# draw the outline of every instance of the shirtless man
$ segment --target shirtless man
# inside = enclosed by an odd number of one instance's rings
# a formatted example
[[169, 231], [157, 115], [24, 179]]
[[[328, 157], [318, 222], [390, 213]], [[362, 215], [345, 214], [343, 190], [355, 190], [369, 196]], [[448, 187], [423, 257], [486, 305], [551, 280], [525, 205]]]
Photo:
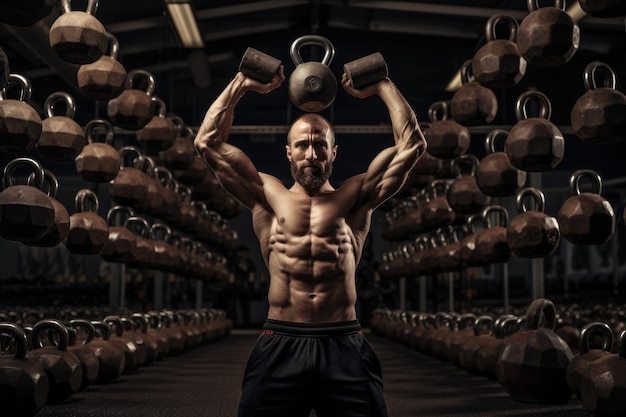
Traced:
[[307, 417], [314, 408], [318, 417], [387, 416], [383, 395], [380, 363], [361, 332], [355, 309], [356, 297], [355, 273], [369, 229], [373, 210], [401, 189], [410, 171], [424, 152], [426, 143], [411, 107], [388, 78], [359, 90], [352, 89], [344, 73], [341, 84], [348, 93], [360, 100], [377, 94], [387, 107], [390, 115], [395, 143], [378, 154], [364, 173], [348, 178], [337, 190], [330, 184], [329, 179], [337, 152], [333, 128], [325, 118], [315, 113], [304, 114], [293, 123], [287, 135], [286, 156], [290, 163], [294, 184], [288, 188], [277, 178], [257, 171], [252, 161], [238, 148], [227, 142], [237, 102], [249, 91], [265, 94], [280, 86], [285, 78], [282, 67], [270, 83], [264, 85], [239, 72], [210, 107], [200, 128], [194, 143], [225, 189], [252, 213], [253, 227], [270, 275], [268, 318], [247, 364], [238, 416]]

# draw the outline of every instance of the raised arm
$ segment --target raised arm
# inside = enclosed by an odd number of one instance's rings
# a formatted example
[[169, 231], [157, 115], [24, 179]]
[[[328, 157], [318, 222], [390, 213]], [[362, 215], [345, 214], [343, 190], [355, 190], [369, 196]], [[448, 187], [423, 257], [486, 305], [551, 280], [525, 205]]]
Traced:
[[239, 72], [212, 104], [209, 108], [201, 125], [194, 141], [195, 148], [212, 169], [223, 188], [246, 207], [251, 209], [264, 199], [262, 179], [250, 158], [239, 148], [227, 142], [234, 116], [234, 107], [247, 91], [253, 91], [263, 94], [267, 93], [280, 86], [284, 80], [283, 67], [281, 67], [270, 83], [262, 84], [250, 78]]
[[376, 94], [382, 99], [389, 111], [395, 144], [379, 153], [370, 164], [362, 179], [359, 203], [369, 208], [374, 209], [400, 190], [404, 184], [411, 170], [423, 154], [426, 148], [426, 143], [415, 114], [411, 107], [389, 78], [358, 90], [352, 88], [345, 74], [342, 79], [342, 86], [350, 94], [358, 98], [365, 98]]

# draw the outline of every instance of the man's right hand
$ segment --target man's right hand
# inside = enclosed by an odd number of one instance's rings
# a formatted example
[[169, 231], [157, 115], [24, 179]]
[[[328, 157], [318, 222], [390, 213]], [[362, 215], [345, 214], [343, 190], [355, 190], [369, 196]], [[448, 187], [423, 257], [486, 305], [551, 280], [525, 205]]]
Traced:
[[284, 71], [284, 67], [285, 66], [281, 65], [277, 72], [269, 83], [262, 83], [250, 77], [244, 75], [243, 73], [239, 72], [238, 76], [244, 77], [244, 82], [243, 86], [246, 91], [254, 91], [261, 94], [265, 94], [279, 87], [283, 83], [285, 79]]

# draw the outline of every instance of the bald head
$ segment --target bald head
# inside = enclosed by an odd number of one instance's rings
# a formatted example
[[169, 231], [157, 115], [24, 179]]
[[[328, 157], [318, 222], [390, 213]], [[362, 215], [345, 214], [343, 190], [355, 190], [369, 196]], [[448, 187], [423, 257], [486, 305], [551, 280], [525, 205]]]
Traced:
[[335, 142], [335, 137], [333, 128], [329, 121], [322, 116], [316, 113], [305, 113], [296, 119], [290, 126], [287, 136], [287, 144], [290, 145], [293, 138], [293, 133], [304, 124], [308, 126], [311, 126], [313, 131], [321, 134], [323, 133], [330, 141], [331, 146], [334, 146]]

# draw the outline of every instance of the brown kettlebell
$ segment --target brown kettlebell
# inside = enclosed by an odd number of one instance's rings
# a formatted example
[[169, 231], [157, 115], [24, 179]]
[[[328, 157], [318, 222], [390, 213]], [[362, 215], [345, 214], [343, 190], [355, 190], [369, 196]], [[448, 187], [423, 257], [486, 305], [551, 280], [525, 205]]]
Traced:
[[450, 185], [450, 181], [446, 180], [435, 180], [430, 185], [428, 193], [428, 199], [425, 205], [422, 214], [422, 220], [425, 231], [434, 229], [452, 224], [456, 218], [456, 214], [450, 205], [446, 196], [448, 189]]
[[581, 399], [583, 407], [595, 415], [617, 417], [626, 414], [626, 401], [622, 394], [626, 386], [624, 379], [624, 365], [626, 365], [626, 328], [618, 333], [618, 353], [614, 354], [604, 355], [600, 358], [593, 361], [588, 368], [583, 374], [580, 384], [580, 389]]
[[125, 263], [128, 267], [142, 270], [153, 269], [155, 265], [155, 254], [153, 242], [149, 235], [150, 225], [146, 219], [142, 217], [134, 215], [127, 218], [124, 223], [124, 227], [131, 231], [135, 236], [135, 244], [130, 253], [130, 258]]
[[136, 344], [128, 334], [126, 334], [123, 322], [120, 316], [114, 315], [109, 315], [104, 318], [103, 321], [111, 326], [115, 329], [115, 333], [110, 337], [110, 342], [115, 344], [122, 349], [124, 355], [125, 361], [124, 373], [126, 374], [137, 369], [140, 364], [139, 359], [139, 355]]
[[539, 7], [538, 0], [527, 0], [529, 14], [521, 21], [517, 35], [517, 43], [520, 54], [532, 65], [540, 67], [557, 67], [566, 63], [572, 58], [579, 48], [580, 40], [580, 28], [565, 11], [565, 0], [554, 0], [554, 6]]
[[146, 352], [145, 359], [143, 362], [143, 366], [148, 366], [152, 364], [157, 360], [158, 356], [158, 348], [156, 339], [152, 336], [147, 334], [148, 327], [148, 323], [144, 316], [144, 314], [140, 313], [134, 313], [128, 318], [133, 322], [135, 326], [135, 331], [140, 334]]
[[[5, 153], [18, 153], [27, 152], [34, 148], [41, 135], [42, 129], [42, 121], [40, 115], [30, 104], [32, 92], [32, 87], [30, 81], [24, 76], [17, 74], [10, 74], [7, 83], [2, 89], [0, 96], [0, 152]], [[9, 88], [14, 85], [20, 86], [20, 94], [19, 99], [7, 99], [7, 93]]]
[[452, 159], [463, 154], [469, 149], [471, 137], [468, 128], [449, 118], [449, 106], [447, 102], [443, 101], [438, 101], [430, 105], [428, 112], [431, 125], [425, 133], [425, 136], [428, 142], [428, 151], [432, 156], [443, 159]]
[[[615, 215], [611, 204], [601, 196], [602, 188], [601, 176], [592, 170], [581, 169], [574, 172], [570, 178], [570, 187], [571, 195], [562, 205], [557, 214], [557, 218], [562, 236], [572, 243], [588, 245], [601, 244], [606, 242], [613, 236], [615, 229]], [[581, 192], [580, 181], [585, 177], [591, 180], [592, 192]]]
[[195, 158], [196, 152], [193, 143], [195, 135], [193, 131], [190, 127], [185, 125], [184, 121], [179, 116], [171, 115], [167, 116], [172, 122], [176, 128], [176, 138], [173, 145], [166, 150], [159, 152], [157, 160], [168, 169], [175, 170], [185, 170], [191, 165]]
[[[505, 150], [512, 165], [521, 170], [536, 172], [551, 170], [557, 166], [563, 159], [565, 141], [563, 135], [557, 127], [549, 120], [551, 116], [551, 103], [546, 95], [538, 91], [529, 91], [521, 94], [517, 99], [515, 112], [518, 121], [511, 129], [505, 144]], [[528, 105], [532, 99], [539, 104], [540, 117], [528, 117]]]
[[[70, 337], [70, 343], [67, 350], [75, 355], [80, 362], [83, 372], [83, 376], [81, 385], [78, 391], [83, 391], [95, 382], [99, 373], [99, 362], [98, 358], [92, 349], [88, 346], [94, 338], [95, 333], [95, 329], [89, 320], [83, 319], [74, 319], [70, 321], [68, 329]], [[79, 329], [81, 334], [84, 333], [84, 337], [78, 339]], [[56, 344], [56, 339], [54, 339]]]
[[108, 190], [111, 197], [118, 205], [127, 206], [135, 209], [144, 202], [147, 196], [148, 186], [148, 179], [141, 169], [145, 163], [145, 156], [143, 151], [137, 146], [128, 145], [120, 148], [119, 152], [121, 159], [121, 166], [116, 176], [108, 183]]
[[[579, 354], [574, 356], [568, 365], [567, 370], [567, 382], [571, 390], [577, 398], [581, 398], [581, 394], [580, 387], [583, 376], [594, 361], [608, 355], [611, 355], [611, 348], [613, 344], [614, 335], [609, 325], [603, 322], [594, 321], [587, 324], [581, 329], [579, 337]], [[602, 341], [601, 345], [592, 347], [591, 342], [599, 335]]]
[[125, 68], [118, 60], [119, 43], [116, 37], [107, 31], [106, 35], [108, 39], [109, 51], [107, 55], [106, 51], [99, 59], [92, 63], [81, 65], [77, 72], [76, 78], [79, 90], [87, 97], [93, 100], [110, 100], [120, 95], [125, 88], [127, 76], [127, 72]]
[[[533, 187], [528, 187], [523, 189], [517, 194], [516, 201], [519, 212], [520, 213], [511, 220], [507, 228], [507, 240], [512, 252], [519, 257], [528, 258], [546, 257], [552, 255], [556, 250], [560, 242], [561, 233], [557, 219], [544, 213], [545, 197], [541, 191]], [[531, 199], [533, 204], [532, 208], [526, 205], [525, 199]]]
[[[52, 227], [39, 239], [35, 241], [23, 242], [29, 245], [43, 247], [53, 247], [63, 242], [66, 238], [69, 232], [70, 222], [69, 215], [64, 205], [56, 199], [59, 185], [58, 179], [50, 170], [44, 169], [44, 182], [48, 187], [47, 193], [51, 201], [54, 208], [54, 222]], [[31, 174], [29, 178], [29, 182], [35, 181], [35, 175]]]
[[173, 146], [177, 137], [177, 130], [176, 126], [171, 119], [166, 117], [166, 106], [164, 101], [157, 97], [151, 97], [155, 108], [155, 115], [145, 126], [136, 132], [136, 138], [147, 155], [158, 155], [160, 151], [165, 151]]
[[496, 370], [497, 379], [503, 386], [513, 400], [530, 403], [551, 404], [562, 404], [568, 402], [573, 395], [567, 383], [566, 374], [567, 367], [573, 356], [568, 344], [553, 331], [556, 321], [556, 310], [554, 304], [548, 299], [541, 298], [533, 301], [528, 308], [526, 315], [526, 327], [504, 339], [498, 360]]
[[[472, 63], [472, 72], [477, 82], [486, 87], [491, 88], [509, 88], [517, 85], [524, 76], [526, 72], [527, 62], [521, 55], [516, 44], [517, 33], [519, 28], [519, 24], [512, 16], [504, 14], [495, 14], [489, 18], [486, 25], [485, 32], [487, 43], [477, 50], [473, 58]], [[509, 30], [508, 39], [498, 39], [496, 28], [499, 23], [504, 23], [508, 25]]]
[[102, 321], [90, 321], [95, 328], [97, 337], [86, 346], [90, 347], [98, 359], [99, 365], [99, 372], [94, 384], [107, 384], [118, 380], [121, 376], [125, 367], [125, 357], [122, 347], [110, 341], [111, 329], [110, 325]]
[[469, 154], [464, 154], [454, 159], [453, 166], [457, 174], [456, 178], [450, 185], [446, 193], [446, 197], [450, 206], [455, 213], [463, 215], [473, 214], [480, 211], [491, 202], [491, 197], [483, 193], [478, 186], [475, 175], [479, 162], [475, 155]]
[[102, 24], [95, 16], [98, 5], [98, 0], [88, 0], [87, 11], [72, 11], [71, 0], [60, 0], [61, 14], [54, 22], [50, 28], [49, 35], [49, 41], [50, 45], [60, 58], [68, 63], [81, 65], [91, 63], [100, 58], [106, 51], [108, 44], [107, 32]]
[[[571, 124], [575, 134], [584, 142], [591, 143], [611, 144], [623, 140], [626, 135], [626, 96], [616, 89], [616, 76], [612, 69], [605, 63], [598, 61], [593, 61], [586, 65], [583, 73], [586, 92], [577, 99], [570, 113]], [[599, 81], [603, 81], [603, 86], [599, 86]], [[600, 76], [605, 73], [604, 79]]]
[[88, 189], [80, 189], [75, 196], [75, 202], [76, 212], [70, 216], [70, 225], [68, 234], [64, 244], [70, 252], [77, 254], [99, 254], [109, 237], [109, 228], [105, 219], [98, 215], [99, 203], [97, 196], [94, 192]]
[[[156, 86], [156, 82], [154, 77], [150, 72], [140, 69], [136, 69], [128, 72], [126, 82], [126, 89], [117, 96], [111, 99], [107, 103], [107, 114], [112, 124], [121, 128], [136, 131], [142, 129], [151, 121], [154, 116], [154, 108], [152, 99]], [[139, 88], [139, 81], [144, 81], [144, 89]]]
[[[103, 119], [93, 119], [86, 124], [85, 129], [85, 134], [88, 144], [84, 146], [81, 152], [75, 159], [75, 164], [77, 172], [84, 180], [92, 182], [108, 182], [115, 178], [121, 166], [121, 157], [118, 151], [113, 147], [114, 129], [110, 122]], [[96, 133], [100, 130], [104, 130], [104, 142], [96, 142]]]
[[123, 226], [125, 219], [134, 215], [132, 209], [122, 206], [112, 206], [107, 213], [107, 222], [109, 229], [109, 233], [107, 241], [103, 246], [100, 252], [100, 256], [106, 261], [116, 263], [125, 263], [131, 260], [137, 244], [135, 235], [130, 230]]
[[[25, 357], [38, 363], [44, 370], [47, 374], [50, 382], [50, 389], [46, 404], [57, 404], [63, 402], [79, 390], [83, 379], [83, 372], [81, 364], [77, 357], [72, 353], [67, 350], [69, 343], [69, 332], [63, 323], [55, 319], [43, 319], [34, 324], [30, 335], [30, 339], [33, 349]], [[54, 331], [59, 336], [59, 342], [58, 346], [44, 346], [42, 339], [44, 330]]]
[[464, 126], [475, 126], [489, 124], [494, 120], [498, 110], [498, 103], [497, 98], [491, 89], [480, 84], [471, 77], [472, 60], [466, 60], [461, 67], [461, 75], [462, 85], [454, 94], [450, 103], [450, 110], [451, 116], [455, 121]]
[[26, 357], [29, 349], [27, 336], [23, 328], [17, 324], [9, 322], [0, 322], [0, 335], [5, 335], [13, 339], [16, 347], [14, 355], [0, 353], [0, 395], [3, 399], [2, 406], [9, 410], [19, 410], [21, 415], [29, 417], [35, 416], [44, 406], [47, 400], [50, 388], [49, 378], [45, 371], [37, 362]]
[[526, 183], [527, 175], [526, 171], [518, 169], [512, 165], [506, 153], [502, 151], [496, 151], [496, 142], [498, 138], [502, 138], [505, 142], [509, 134], [506, 130], [500, 129], [493, 129], [487, 136], [485, 140], [485, 145], [486, 155], [480, 161], [476, 168], [475, 177], [476, 183], [478, 187], [484, 194], [494, 197], [503, 197], [515, 195]]
[[[42, 120], [42, 129], [41, 134], [36, 146], [39, 153], [48, 158], [58, 160], [74, 160], [86, 144], [85, 135], [82, 127], [73, 119], [76, 111], [76, 104], [73, 98], [68, 92], [58, 91], [51, 94], [45, 101], [44, 106], [47, 117]], [[54, 110], [55, 106], [60, 103], [65, 104], [65, 115], [55, 115]]]
[[475, 238], [475, 248], [476, 254], [485, 264], [498, 263], [504, 263], [508, 261], [512, 255], [507, 238], [508, 214], [507, 210], [503, 206], [497, 205], [492, 205], [485, 208], [482, 212], [482, 216], [484, 223], [484, 229], [478, 233]]
[[[4, 239], [19, 241], [25, 243], [38, 241], [55, 226], [55, 207], [50, 197], [42, 191], [45, 179], [44, 169], [39, 162], [31, 158], [16, 158], [7, 163], [3, 172], [3, 183], [4, 189], [0, 194], [0, 234]], [[28, 185], [16, 185], [15, 171], [22, 167], [27, 167], [34, 175], [34, 186]]]
[[[308, 112], [319, 112], [329, 107], [334, 101], [337, 90], [337, 80], [329, 67], [335, 54], [335, 50], [332, 44], [327, 38], [317, 35], [305, 35], [293, 40], [290, 49], [290, 55], [295, 67], [288, 80], [288, 94], [292, 103], [301, 110]], [[321, 62], [315, 61], [302, 62], [301, 48], [308, 45], [314, 45], [322, 47], [325, 52]]]

